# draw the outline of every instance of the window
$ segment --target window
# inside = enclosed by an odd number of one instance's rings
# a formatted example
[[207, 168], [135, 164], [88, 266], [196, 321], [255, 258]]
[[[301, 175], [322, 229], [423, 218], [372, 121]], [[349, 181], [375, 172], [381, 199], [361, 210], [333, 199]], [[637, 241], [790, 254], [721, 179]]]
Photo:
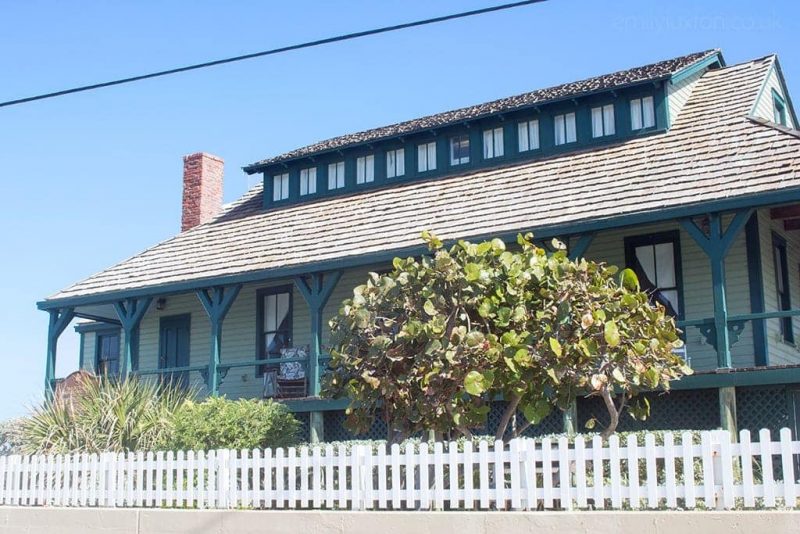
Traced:
[[781, 125], [785, 126], [787, 125], [786, 114], [786, 110], [785, 101], [778, 92], [773, 89], [772, 93], [773, 95], [773, 106], [774, 122]]
[[626, 266], [633, 269], [637, 276], [642, 289], [650, 294], [651, 300], [661, 303], [666, 309], [669, 314], [675, 317], [682, 317], [682, 300], [679, 237], [677, 231], [666, 232], [642, 236], [629, 237], [625, 239]]
[[273, 201], [278, 201], [287, 199], [289, 196], [289, 173], [281, 173], [283, 174], [273, 175]]
[[638, 130], [655, 127], [654, 100], [652, 96], [645, 96], [647, 97], [632, 99], [630, 100], [631, 126], [631, 130]]
[[120, 356], [120, 337], [119, 332], [96, 333], [96, 352], [95, 373], [99, 376], [115, 376], [119, 374], [120, 370], [119, 362]]
[[418, 172], [422, 172], [435, 170], [437, 168], [436, 159], [436, 144], [434, 141], [418, 145]]
[[501, 157], [504, 155], [503, 132], [502, 126], [494, 129], [484, 130], [483, 135], [483, 159], [489, 159], [497, 157]]
[[333, 190], [343, 188], [345, 185], [345, 167], [344, 162], [336, 162], [328, 165], [328, 189]]
[[575, 112], [555, 116], [554, 120], [555, 134], [555, 145], [561, 145], [577, 141], [576, 140], [576, 135]]
[[532, 120], [518, 123], [518, 144], [519, 152], [523, 152], [538, 149], [539, 147], [539, 120]]
[[366, 156], [358, 157], [356, 161], [356, 180], [357, 184], [363, 184], [375, 181], [374, 180], [374, 155], [370, 155]]
[[592, 125], [592, 132], [593, 138], [597, 138], [601, 137], [614, 135], [615, 131], [614, 110], [614, 104], [609, 104], [599, 107], [595, 107], [591, 109]]
[[470, 150], [469, 135], [459, 135], [461, 136], [456, 136], [450, 139], [450, 159], [451, 165], [457, 165], [469, 163], [469, 152]]
[[[778, 235], [773, 233], [773, 259], [775, 271], [775, 276], [777, 307], [782, 311], [791, 309], [791, 304], [789, 280], [787, 250], [786, 241]], [[779, 318], [780, 326], [780, 334], [782, 339], [789, 343], [794, 343], [792, 317]]]
[[404, 148], [399, 148], [401, 149], [390, 150], [386, 152], [387, 172], [387, 178], [392, 178], [402, 176], [405, 174], [405, 157]]
[[[281, 358], [281, 349], [292, 347], [292, 286], [283, 286], [264, 289], [258, 292], [258, 307], [257, 311], [258, 325], [258, 354], [260, 359]], [[259, 366], [258, 375], [262, 374], [268, 366]]]
[[303, 196], [317, 193], [316, 192], [317, 182], [317, 170], [315, 166], [310, 168], [302, 169], [300, 172], [300, 195]]

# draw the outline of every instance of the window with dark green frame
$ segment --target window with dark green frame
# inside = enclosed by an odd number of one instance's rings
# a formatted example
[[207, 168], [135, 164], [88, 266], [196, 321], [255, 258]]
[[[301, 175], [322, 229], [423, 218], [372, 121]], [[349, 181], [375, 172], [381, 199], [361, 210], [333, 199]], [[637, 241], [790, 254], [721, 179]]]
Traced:
[[662, 303], [669, 314], [677, 318], [683, 318], [682, 291], [682, 275], [681, 271], [679, 234], [676, 230], [625, 238], [625, 257], [627, 267], [633, 269], [637, 276], [642, 289], [650, 294], [652, 301]]
[[95, 359], [95, 373], [99, 376], [115, 376], [119, 375], [120, 369], [120, 331], [96, 332]]
[[778, 92], [773, 89], [772, 93], [773, 99], [773, 112], [774, 116], [773, 119], [775, 123], [785, 126], [787, 125], [786, 114], [786, 108], [785, 101]]
[[[281, 350], [292, 346], [292, 311], [293, 304], [292, 285], [262, 289], [257, 294], [257, 343], [258, 359], [281, 358]], [[269, 368], [277, 368], [277, 364], [261, 366], [257, 369], [257, 376], [261, 375]]]
[[[777, 306], [781, 311], [790, 310], [791, 306], [790, 290], [788, 268], [787, 246], [785, 239], [777, 234], [773, 233], [772, 237], [773, 259], [775, 274], [776, 294]], [[791, 317], [779, 318], [780, 328], [780, 335], [782, 340], [788, 343], [794, 343], [793, 324]]]

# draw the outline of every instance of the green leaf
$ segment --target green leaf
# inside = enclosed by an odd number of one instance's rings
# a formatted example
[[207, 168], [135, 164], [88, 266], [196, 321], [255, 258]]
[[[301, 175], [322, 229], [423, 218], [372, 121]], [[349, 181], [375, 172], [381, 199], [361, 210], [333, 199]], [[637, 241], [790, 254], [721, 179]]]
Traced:
[[620, 383], [624, 383], [626, 382], [625, 377], [621, 370], [618, 368], [614, 368], [613, 372], [612, 370], [612, 375], [615, 380]]
[[484, 384], [485, 382], [484, 377], [479, 371], [471, 371], [465, 376], [464, 385], [468, 394], [475, 396], [479, 396], [486, 391]]
[[522, 407], [523, 414], [527, 421], [534, 425], [538, 424], [551, 412], [551, 406], [545, 399], [538, 399], [535, 403], [527, 404]]
[[595, 418], [591, 418], [585, 422], [585, 428], [591, 430], [595, 428], [597, 421]]
[[466, 280], [472, 282], [479, 280], [481, 277], [482, 272], [481, 265], [474, 263], [467, 263], [464, 268]]
[[491, 315], [493, 308], [492, 302], [487, 299], [483, 300], [478, 308], [478, 314], [483, 318], [487, 318]]
[[557, 357], [561, 357], [563, 351], [560, 342], [555, 338], [550, 336], [549, 340], [549, 344], [552, 351]]
[[475, 347], [481, 344], [486, 340], [482, 332], [478, 331], [470, 331], [465, 338], [466, 343], [468, 347]]
[[430, 299], [429, 299], [425, 301], [423, 308], [426, 313], [430, 316], [434, 316], [437, 315], [437, 311], [433, 303]]
[[613, 320], [605, 323], [604, 328], [604, 337], [607, 344], [612, 347], [617, 347], [620, 343], [620, 334], [616, 324]]
[[629, 290], [634, 291], [639, 291], [640, 287], [639, 283], [638, 278], [633, 270], [629, 268], [621, 270], [620, 277], [620, 282], [623, 287]]

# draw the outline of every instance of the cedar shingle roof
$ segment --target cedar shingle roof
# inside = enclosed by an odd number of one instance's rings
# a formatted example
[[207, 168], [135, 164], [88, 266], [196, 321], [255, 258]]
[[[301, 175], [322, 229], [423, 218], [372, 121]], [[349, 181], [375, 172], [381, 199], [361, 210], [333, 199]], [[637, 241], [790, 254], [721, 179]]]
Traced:
[[315, 155], [325, 152], [342, 149], [356, 145], [419, 132], [477, 119], [493, 114], [513, 111], [532, 106], [593, 93], [598, 91], [626, 87], [634, 84], [664, 79], [699, 61], [720, 53], [718, 48], [683, 56], [647, 65], [525, 93], [472, 106], [428, 116], [391, 125], [336, 137], [293, 150], [289, 152], [248, 165], [243, 169], [249, 173], [258, 172], [263, 166]]
[[495, 235], [622, 215], [642, 213], [789, 188], [800, 188], [800, 138], [747, 118], [774, 56], [733, 66], [709, 71], [701, 78], [671, 129], [666, 133], [628, 140], [619, 144], [435, 180], [417, 182], [265, 211], [261, 210], [261, 186], [255, 187], [215, 221], [191, 229], [138, 255], [55, 294], [50, 299], [58, 299], [156, 287], [172, 283], [204, 280], [222, 276], [300, 266], [312, 269], [317, 263], [420, 245], [419, 234], [425, 228], [445, 239]]

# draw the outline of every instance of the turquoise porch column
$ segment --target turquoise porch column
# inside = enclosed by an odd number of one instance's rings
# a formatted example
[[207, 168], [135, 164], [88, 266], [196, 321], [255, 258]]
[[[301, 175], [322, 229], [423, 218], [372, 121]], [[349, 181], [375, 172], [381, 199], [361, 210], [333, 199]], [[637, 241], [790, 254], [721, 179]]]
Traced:
[[[294, 279], [296, 286], [309, 307], [311, 329], [310, 350], [307, 371], [309, 386], [309, 395], [316, 397], [320, 395], [320, 368], [319, 359], [322, 353], [321, 344], [323, 325], [323, 314], [324, 308], [341, 277], [342, 271], [334, 271], [329, 273], [312, 273], [307, 277], [299, 276]], [[321, 412], [312, 412], [310, 415], [311, 441], [322, 441], [324, 437], [324, 432]]]
[[60, 336], [75, 316], [73, 308], [59, 309], [49, 310], [49, 322], [47, 344], [47, 350], [45, 372], [45, 397], [50, 401], [53, 397], [54, 391], [55, 371], [57, 352], [57, 343]]
[[133, 369], [134, 354], [134, 339], [137, 333], [141, 320], [152, 302], [152, 297], [146, 297], [142, 298], [131, 298], [113, 303], [125, 335], [123, 353], [122, 369], [121, 374], [123, 378], [127, 378]]
[[220, 377], [219, 372], [219, 365], [221, 361], [222, 339], [222, 331], [223, 321], [241, 289], [241, 284], [227, 287], [221, 286], [199, 290], [196, 293], [208, 316], [211, 324], [211, 347], [208, 371], [206, 381], [210, 395], [215, 396], [219, 394]]

